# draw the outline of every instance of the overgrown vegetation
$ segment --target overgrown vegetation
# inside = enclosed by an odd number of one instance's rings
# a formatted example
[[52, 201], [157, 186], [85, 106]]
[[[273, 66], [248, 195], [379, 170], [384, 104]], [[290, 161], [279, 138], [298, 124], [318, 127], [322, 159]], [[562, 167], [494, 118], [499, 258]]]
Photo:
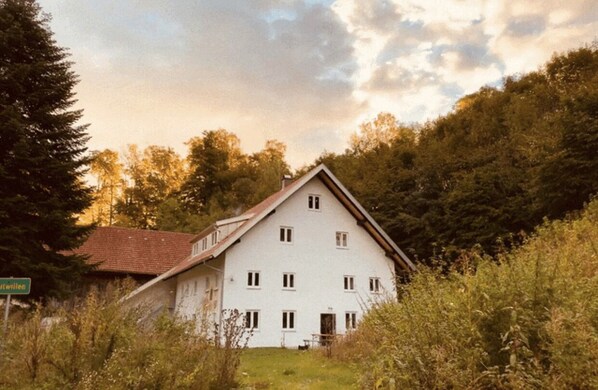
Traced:
[[361, 385], [367, 388], [386, 388], [392, 382], [399, 388], [441, 389], [454, 388], [512, 388], [581, 389], [598, 388], [598, 250], [598, 200], [593, 200], [578, 219], [545, 223], [519, 248], [510, 253], [499, 255], [497, 262], [474, 253], [461, 257], [461, 262], [448, 274], [423, 266], [409, 285], [402, 286], [398, 303], [391, 301], [377, 303], [365, 317], [356, 332], [333, 349], [336, 357], [357, 362], [361, 365]]
[[222, 331], [198, 331], [196, 322], [175, 320], [163, 315], [150, 325], [142, 325], [139, 320], [144, 317], [144, 309], [126, 309], [119, 300], [124, 294], [124, 288], [110, 288], [104, 293], [90, 292], [84, 300], [61, 306], [53, 310], [40, 306], [24, 319], [12, 321], [0, 354], [0, 388], [13, 389], [49, 389], [66, 388], [89, 389], [220, 389], [231, 388], [236, 385], [236, 372], [240, 362], [240, 355], [247, 342], [247, 337], [240, 313], [234, 312], [223, 313]]

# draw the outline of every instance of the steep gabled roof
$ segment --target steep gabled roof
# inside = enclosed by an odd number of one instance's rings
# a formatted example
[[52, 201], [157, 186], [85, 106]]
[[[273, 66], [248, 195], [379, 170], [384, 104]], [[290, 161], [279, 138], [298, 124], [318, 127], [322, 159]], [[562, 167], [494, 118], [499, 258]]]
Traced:
[[325, 165], [321, 164], [297, 180], [266, 199], [242, 215], [248, 217], [247, 221], [210, 249], [195, 256], [189, 256], [160, 277], [166, 279], [173, 277], [198, 265], [217, 257], [237, 242], [244, 235], [314, 177], [318, 177], [344, 206], [356, 219], [357, 223], [364, 228], [383, 249], [388, 257], [406, 271], [414, 271], [415, 267], [411, 261], [340, 182]]
[[170, 269], [187, 256], [191, 250], [190, 242], [194, 235], [185, 233], [145, 230], [117, 227], [97, 227], [90, 235], [84, 244], [73, 251], [75, 253], [89, 255], [88, 263], [93, 264], [99, 263], [95, 271], [146, 275], [159, 275]]

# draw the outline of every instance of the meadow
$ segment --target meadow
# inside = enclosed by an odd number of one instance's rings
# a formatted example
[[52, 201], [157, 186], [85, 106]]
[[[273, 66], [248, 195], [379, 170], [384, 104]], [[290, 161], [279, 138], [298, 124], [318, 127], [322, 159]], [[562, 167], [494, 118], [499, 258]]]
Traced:
[[291, 390], [308, 389], [322, 390], [327, 389], [357, 389], [357, 378], [354, 364], [335, 360], [326, 357], [322, 350], [315, 350], [301, 351], [294, 349], [270, 348], [255, 348], [245, 350], [241, 356], [241, 362], [237, 377], [241, 388], [248, 389], [287, 389]]

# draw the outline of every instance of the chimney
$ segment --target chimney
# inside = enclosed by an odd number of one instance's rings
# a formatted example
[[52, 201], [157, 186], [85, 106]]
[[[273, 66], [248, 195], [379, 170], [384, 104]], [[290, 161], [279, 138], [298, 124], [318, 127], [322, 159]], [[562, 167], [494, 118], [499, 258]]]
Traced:
[[292, 183], [293, 180], [291, 175], [286, 174], [286, 175], [283, 176], [281, 182], [281, 189], [283, 189], [287, 186]]

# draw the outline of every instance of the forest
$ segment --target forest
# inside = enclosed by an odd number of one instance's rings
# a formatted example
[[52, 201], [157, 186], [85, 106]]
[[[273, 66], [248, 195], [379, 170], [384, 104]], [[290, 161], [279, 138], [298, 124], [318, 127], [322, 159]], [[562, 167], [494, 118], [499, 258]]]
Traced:
[[[560, 218], [583, 207], [598, 190], [598, 43], [557, 55], [535, 72], [507, 77], [499, 87], [485, 87], [460, 99], [449, 114], [422, 124], [402, 124], [390, 113], [380, 113], [372, 120], [361, 124], [349, 141], [349, 147], [342, 153], [323, 153], [317, 160], [293, 173], [297, 177], [316, 165], [324, 162], [409, 256], [421, 262], [442, 259], [452, 262], [463, 250], [475, 249], [491, 255], [520, 242], [545, 219]], [[238, 136], [224, 129], [204, 131], [187, 142], [188, 152], [183, 158], [171, 148], [153, 145], [141, 150], [135, 145], [129, 145], [125, 153], [107, 150], [93, 152], [88, 172], [92, 176], [94, 201], [81, 220], [101, 226], [114, 225], [150, 229], [196, 232], [218, 219], [234, 215], [258, 202], [279, 189], [281, 176], [292, 172], [285, 160], [285, 144], [269, 139], [261, 151], [251, 154], [242, 152]]]

